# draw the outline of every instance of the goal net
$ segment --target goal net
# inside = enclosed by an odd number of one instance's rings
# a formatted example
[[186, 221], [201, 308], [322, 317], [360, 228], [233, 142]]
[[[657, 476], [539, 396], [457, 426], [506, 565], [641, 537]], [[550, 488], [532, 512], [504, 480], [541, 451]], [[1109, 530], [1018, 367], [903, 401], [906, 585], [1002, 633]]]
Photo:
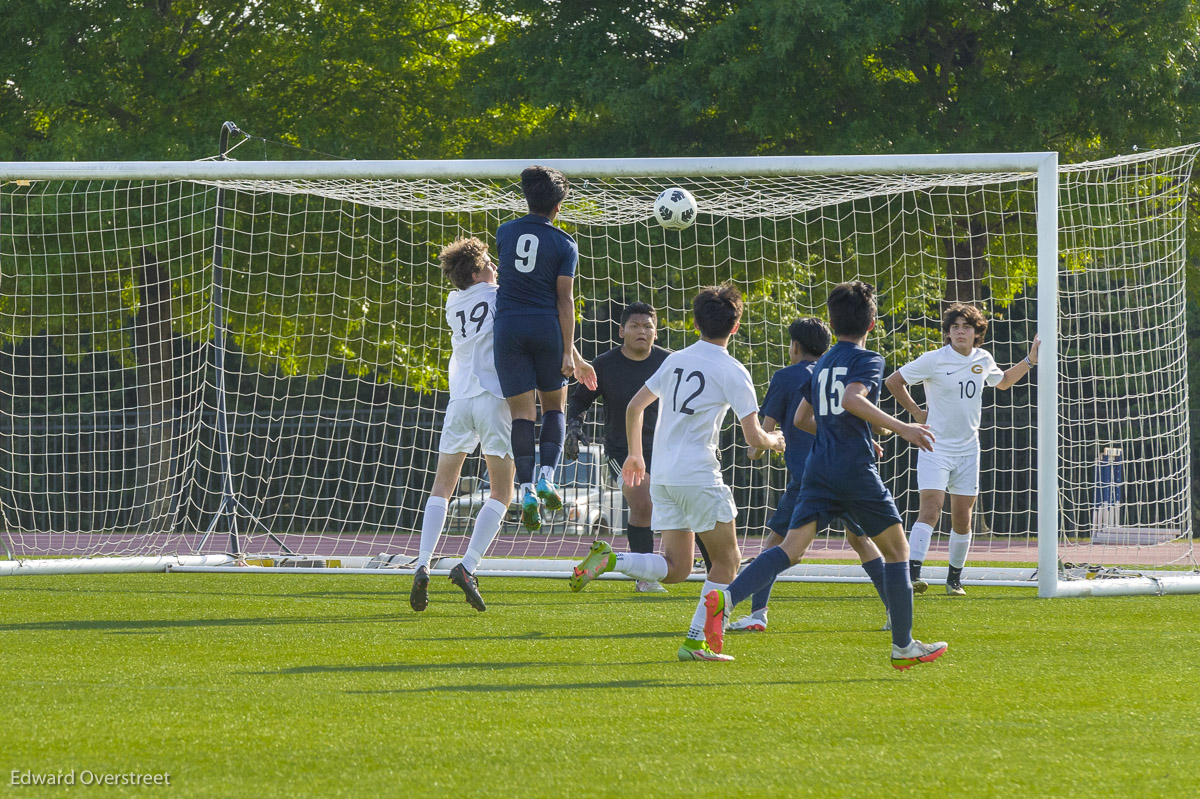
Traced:
[[[416, 556], [420, 518], [436, 463], [450, 345], [437, 252], [456, 237], [474, 235], [492, 243], [497, 225], [525, 213], [516, 162], [210, 162], [166, 164], [0, 164], [0, 539], [5, 570], [74, 568], [74, 564], [217, 564], [402, 569]], [[827, 292], [841, 280], [864, 279], [880, 292], [880, 321], [868, 342], [894, 368], [943, 343], [939, 317], [950, 301], [977, 303], [991, 320], [985, 346], [1003, 369], [1022, 359], [1039, 328], [1046, 343], [1040, 367], [1007, 392], [985, 388], [980, 493], [966, 582], [1048, 579], [1094, 587], [1114, 574], [1141, 574], [1156, 587], [1194, 572], [1184, 310], [1184, 232], [1194, 146], [1055, 168], [1053, 155], [549, 161], [573, 180], [559, 223], [578, 240], [581, 349], [589, 359], [617, 345], [619, 312], [631, 301], [651, 302], [659, 312], [659, 344], [675, 350], [695, 341], [689, 306], [698, 287], [732, 280], [746, 295], [745, 317], [730, 350], [750, 370], [761, 397], [773, 372], [788, 364], [788, 324], [798, 316], [823, 316]], [[626, 509], [597, 444], [560, 468], [567, 506], [537, 533], [525, 532], [511, 513], [483, 569], [564, 574], [597, 535], [622, 541]], [[739, 505], [738, 529], [745, 557], [762, 550], [765, 525], [787, 481], [781, 458], [751, 463], [731, 417], [720, 438], [720, 458]], [[481, 460], [468, 459], [434, 567], [461, 555], [487, 483]], [[882, 475], [909, 526], [916, 520], [915, 450], [894, 437], [883, 441]], [[839, 530], [821, 535], [797, 575], [836, 580], [862, 577]], [[652, 219], [652, 199], [671, 184], [689, 188], [701, 207], [696, 224], [683, 231], [665, 231]], [[950, 527], [946, 512], [928, 556], [936, 582]], [[587, 419], [592, 441], [603, 441], [594, 409]], [[884, 409], [905, 415], [883, 391]]]

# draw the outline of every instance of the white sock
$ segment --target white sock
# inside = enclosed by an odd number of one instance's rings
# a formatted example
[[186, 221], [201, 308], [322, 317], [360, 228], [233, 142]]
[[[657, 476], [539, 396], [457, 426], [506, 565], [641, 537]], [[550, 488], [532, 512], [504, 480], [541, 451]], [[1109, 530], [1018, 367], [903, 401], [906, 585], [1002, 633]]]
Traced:
[[552, 483], [554, 482], [555, 474], [555, 469], [548, 466], [541, 466], [538, 477], [543, 478]]
[[501, 526], [507, 507], [495, 499], [489, 498], [479, 512], [476, 518], [466, 553], [462, 560], [463, 567], [469, 573], [473, 574], [479, 563], [495, 538]]
[[665, 578], [668, 572], [668, 565], [664, 556], [654, 553], [617, 553], [614, 570], [639, 580], [658, 582]]
[[961, 568], [965, 565], [972, 537], [970, 533], [964, 534], [960, 534], [952, 530], [949, 539], [949, 565], [957, 568]]
[[910, 551], [910, 560], [923, 562], [926, 557], [934, 530], [930, 525], [919, 522], [913, 525], [910, 535], [909, 543]]
[[701, 641], [705, 640], [704, 629], [707, 612], [704, 599], [711, 590], [723, 590], [728, 588], [728, 584], [716, 583], [706, 579], [702, 587], [700, 599], [689, 628], [687, 639]]
[[441, 534], [447, 514], [447, 499], [431, 495], [427, 499], [422, 520], [417, 568], [429, 566]]
[[527, 493], [536, 494], [535, 488], [532, 483], [525, 483], [520, 486], [519, 497], [520, 501], [523, 501]]

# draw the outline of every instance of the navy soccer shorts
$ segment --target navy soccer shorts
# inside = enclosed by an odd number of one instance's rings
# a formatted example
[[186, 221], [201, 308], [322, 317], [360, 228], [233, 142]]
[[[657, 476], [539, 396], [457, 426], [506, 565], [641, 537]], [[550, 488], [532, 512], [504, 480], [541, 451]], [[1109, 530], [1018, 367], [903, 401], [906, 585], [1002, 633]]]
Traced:
[[535, 389], [546, 392], [563, 388], [567, 381], [562, 374], [563, 346], [561, 329], [556, 315], [534, 315], [514, 316], [497, 316], [494, 325], [494, 359], [503, 394], [507, 399]]
[[872, 469], [848, 479], [841, 475], [838, 479], [827, 480], [815, 475], [811, 470], [807, 473], [791, 519], [791, 528], [796, 529], [815, 519], [819, 528], [829, 525], [840, 517], [854, 533], [873, 537], [894, 525], [903, 523], [893, 498], [880, 479], [876, 471]]

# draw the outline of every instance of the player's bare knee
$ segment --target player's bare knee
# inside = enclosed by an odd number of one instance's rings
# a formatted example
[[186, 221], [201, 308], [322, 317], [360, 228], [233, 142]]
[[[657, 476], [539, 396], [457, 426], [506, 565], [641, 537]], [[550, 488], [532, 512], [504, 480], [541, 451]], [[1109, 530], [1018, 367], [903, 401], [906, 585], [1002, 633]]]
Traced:
[[667, 575], [660, 581], [669, 584], [673, 584], [685, 581], [692, 574], [692, 562], [685, 563], [668, 560], [668, 570]]

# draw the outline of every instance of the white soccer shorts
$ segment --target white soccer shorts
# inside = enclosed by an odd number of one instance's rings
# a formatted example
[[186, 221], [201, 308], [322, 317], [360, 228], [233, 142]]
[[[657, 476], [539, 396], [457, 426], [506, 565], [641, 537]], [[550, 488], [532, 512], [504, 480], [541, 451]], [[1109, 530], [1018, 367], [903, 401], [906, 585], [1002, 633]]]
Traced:
[[486, 392], [469, 398], [452, 400], [447, 404], [438, 450], [441, 454], [470, 453], [482, 444], [482, 454], [511, 457], [511, 413], [505, 400]]
[[673, 530], [689, 530], [699, 533], [711, 531], [721, 522], [731, 522], [737, 517], [737, 510], [730, 488], [724, 484], [716, 486], [669, 486], [657, 485], [652, 482], [650, 489], [651, 499], [653, 504], [651, 526], [654, 531]]
[[918, 454], [917, 469], [918, 490], [935, 490], [961, 496], [977, 496], [979, 480], [979, 451], [970, 454], [954, 456], [921, 451]]

